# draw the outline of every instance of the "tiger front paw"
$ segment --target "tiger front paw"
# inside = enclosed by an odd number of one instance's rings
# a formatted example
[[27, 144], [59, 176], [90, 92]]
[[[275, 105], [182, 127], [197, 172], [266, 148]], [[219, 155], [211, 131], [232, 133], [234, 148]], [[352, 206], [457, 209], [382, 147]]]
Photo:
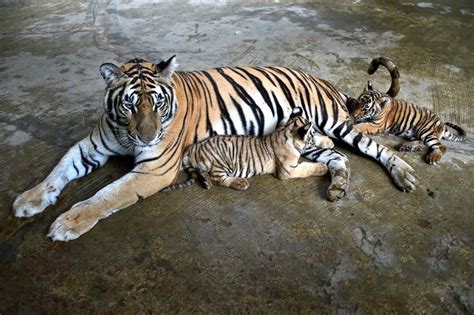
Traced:
[[415, 172], [412, 167], [400, 158], [394, 155], [390, 159], [387, 167], [395, 183], [402, 191], [409, 192], [416, 190], [416, 181], [417, 183]]
[[87, 206], [87, 202], [80, 202], [72, 207], [70, 210], [60, 215], [53, 223], [50, 227], [48, 235], [53, 241], [68, 241], [76, 239], [92, 229], [102, 217], [100, 216], [100, 212], [96, 212]]
[[333, 174], [331, 183], [327, 191], [327, 196], [328, 200], [333, 202], [338, 200], [346, 196], [347, 195], [349, 178], [349, 170], [338, 170]]
[[30, 217], [36, 214], [43, 212], [48, 206], [53, 204], [56, 202], [57, 196], [56, 191], [52, 189], [48, 190], [43, 189], [42, 186], [39, 185], [29, 190], [24, 192], [18, 196], [15, 200], [13, 204], [13, 215], [16, 217]]

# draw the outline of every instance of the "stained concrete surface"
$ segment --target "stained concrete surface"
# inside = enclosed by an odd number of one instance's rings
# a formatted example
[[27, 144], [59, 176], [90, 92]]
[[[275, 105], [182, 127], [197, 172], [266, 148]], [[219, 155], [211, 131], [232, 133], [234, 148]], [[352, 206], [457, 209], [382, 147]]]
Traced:
[[[421, 185], [410, 195], [398, 191], [380, 166], [339, 145], [349, 156], [352, 175], [348, 197], [333, 204], [325, 200], [328, 177], [281, 182], [271, 177], [253, 178], [249, 191], [239, 192], [219, 187], [207, 192], [199, 187], [168, 193], [159, 193], [100, 222], [91, 232], [70, 243], [54, 243], [44, 236], [53, 219], [77, 202], [84, 199], [131, 168], [131, 160], [116, 158], [95, 173], [68, 185], [56, 206], [31, 219], [14, 219], [10, 213], [14, 196], [43, 179], [71, 144], [86, 135], [102, 112], [103, 83], [97, 68], [103, 62], [121, 63], [134, 57], [156, 60], [176, 54], [182, 70], [202, 69], [226, 65], [282, 65], [303, 69], [335, 83], [343, 91], [358, 96], [369, 76], [365, 72], [371, 58], [383, 55], [395, 60], [403, 77], [400, 97], [434, 109], [444, 119], [461, 125], [473, 135], [472, 98], [474, 63], [474, 6], [471, 1], [406, 2], [356, 1], [318, 1], [303, 4], [266, 2], [258, 4], [217, 1], [192, 1], [178, 4], [146, 1], [6, 1], [0, 6], [0, 165], [2, 172], [0, 179], [0, 313], [145, 313], [174, 312], [223, 313], [232, 312], [377, 314], [392, 313], [464, 314], [474, 312], [474, 279], [473, 144], [470, 136], [465, 143], [447, 143], [449, 151], [439, 166], [428, 166], [418, 153], [398, 153], [417, 170]], [[388, 74], [380, 70], [373, 79], [377, 88], [388, 88]], [[394, 147], [401, 141], [392, 136], [376, 136], [378, 141]]]

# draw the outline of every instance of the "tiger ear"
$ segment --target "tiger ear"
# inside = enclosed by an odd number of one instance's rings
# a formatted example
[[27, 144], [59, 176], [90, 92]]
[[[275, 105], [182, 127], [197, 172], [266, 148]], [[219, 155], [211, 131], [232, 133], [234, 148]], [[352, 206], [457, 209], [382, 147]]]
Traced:
[[111, 86], [113, 82], [122, 77], [125, 76], [125, 75], [119, 67], [111, 63], [105, 63], [100, 66], [100, 72], [105, 81], [107, 85], [107, 86]]
[[307, 137], [306, 136], [310, 130], [312, 126], [313, 125], [309, 122], [303, 126], [298, 128], [296, 134], [301, 140], [303, 140]]
[[172, 57], [167, 60], [164, 60], [156, 64], [156, 70], [159, 76], [166, 80], [166, 81], [170, 82], [173, 74], [178, 65], [176, 61], [176, 55], [173, 55]]

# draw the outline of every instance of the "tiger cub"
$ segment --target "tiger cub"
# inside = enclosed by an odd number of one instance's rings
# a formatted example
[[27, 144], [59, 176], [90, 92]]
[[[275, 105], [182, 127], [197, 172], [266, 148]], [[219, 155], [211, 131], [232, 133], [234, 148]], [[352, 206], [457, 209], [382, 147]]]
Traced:
[[238, 190], [246, 190], [249, 186], [247, 179], [255, 175], [272, 174], [280, 180], [292, 178], [302, 178], [312, 176], [321, 176], [327, 173], [328, 169], [326, 164], [310, 162], [299, 162], [302, 153], [308, 148], [314, 147], [325, 148], [333, 148], [334, 144], [330, 138], [316, 132], [309, 121], [305, 117], [297, 116], [290, 119], [284, 126], [280, 127], [270, 134], [262, 137], [248, 136], [214, 136], [189, 147], [184, 154], [182, 164], [184, 169], [191, 174], [191, 179], [183, 183], [171, 185], [162, 191], [167, 191], [187, 187], [193, 184], [196, 178], [200, 180], [206, 189], [210, 189], [213, 184], [232, 188]]
[[[355, 121], [354, 129], [365, 134], [376, 134], [386, 132], [394, 134], [410, 140], [402, 144], [399, 149], [401, 151], [423, 151], [428, 145], [428, 152], [425, 157], [426, 162], [430, 164], [435, 165], [442, 157], [447, 148], [440, 143], [440, 139], [442, 138], [452, 141], [463, 141], [466, 135], [465, 131], [459, 126], [449, 123], [444, 124], [439, 117], [429, 109], [417, 106], [404, 100], [395, 98], [399, 90], [399, 74], [393, 62], [385, 58], [381, 57], [372, 60], [369, 69], [369, 74], [373, 74], [381, 64], [387, 68], [391, 74], [392, 82], [389, 92], [385, 93], [373, 89], [369, 80], [368, 86], [349, 109]], [[457, 131], [459, 135], [455, 135], [450, 132], [446, 126], [450, 127]]]

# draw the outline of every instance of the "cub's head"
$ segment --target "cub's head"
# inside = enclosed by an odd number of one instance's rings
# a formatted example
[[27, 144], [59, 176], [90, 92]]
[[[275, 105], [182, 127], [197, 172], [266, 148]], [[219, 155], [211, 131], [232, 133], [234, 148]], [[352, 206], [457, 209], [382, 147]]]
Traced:
[[315, 130], [311, 122], [302, 116], [302, 111], [300, 108], [296, 107], [293, 111], [288, 121], [283, 128], [290, 134], [293, 140], [293, 144], [297, 150], [301, 153], [306, 151], [311, 148], [332, 148], [334, 145], [330, 138], [319, 133]]
[[120, 67], [110, 63], [100, 65], [100, 71], [107, 85], [104, 102], [104, 108], [109, 120], [115, 124], [115, 131], [121, 130], [119, 141], [136, 146], [149, 146], [157, 144], [163, 136], [163, 131], [171, 121], [176, 111], [176, 102], [175, 93], [171, 81], [172, 76], [177, 64], [174, 56], [169, 59], [156, 64], [140, 59], [131, 60]]
[[388, 95], [379, 91], [373, 89], [371, 82], [369, 80], [368, 86], [359, 97], [356, 102], [354, 102], [349, 110], [355, 121], [355, 123], [370, 122], [375, 120], [382, 119], [385, 113], [385, 109], [387, 108], [391, 101], [391, 97]]

